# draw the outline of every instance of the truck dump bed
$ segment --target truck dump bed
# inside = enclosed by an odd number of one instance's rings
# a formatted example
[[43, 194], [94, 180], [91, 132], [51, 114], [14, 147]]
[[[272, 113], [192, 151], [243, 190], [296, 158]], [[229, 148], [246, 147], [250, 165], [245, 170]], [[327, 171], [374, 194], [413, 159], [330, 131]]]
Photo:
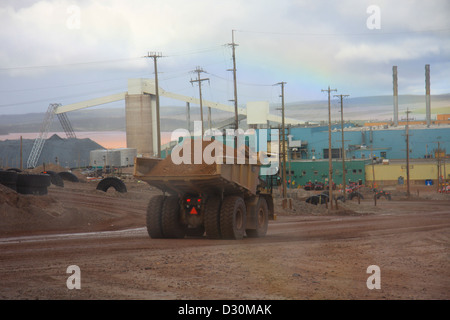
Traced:
[[182, 164], [176, 165], [172, 162], [170, 157], [163, 160], [154, 158], [145, 158], [139, 157], [135, 159], [134, 176], [163, 191], [173, 194], [198, 193], [209, 194], [227, 194], [242, 193], [246, 196], [255, 195], [259, 181], [259, 164], [253, 164]]

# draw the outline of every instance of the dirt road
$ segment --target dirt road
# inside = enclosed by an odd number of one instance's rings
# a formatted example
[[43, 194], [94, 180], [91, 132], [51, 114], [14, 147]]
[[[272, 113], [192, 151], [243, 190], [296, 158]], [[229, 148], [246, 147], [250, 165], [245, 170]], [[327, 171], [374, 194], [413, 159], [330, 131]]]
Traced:
[[[0, 235], [0, 299], [295, 299], [450, 299], [449, 247], [450, 239], [450, 200], [379, 201], [376, 208], [367, 200], [358, 205], [368, 209], [369, 213], [347, 215], [303, 214], [298, 210], [288, 215], [279, 212], [277, 220], [270, 222], [267, 236], [261, 239], [225, 240], [193, 239], [174, 240], [149, 238], [145, 228], [145, 210], [149, 196], [157, 191], [137, 184], [128, 184], [129, 192], [125, 195], [114, 193], [102, 193], [88, 184], [66, 184], [65, 189], [49, 188], [49, 203], [41, 207], [55, 216], [59, 213], [60, 224], [47, 222], [31, 227], [25, 223], [3, 224]], [[373, 264], [379, 266], [381, 289], [368, 289], [366, 281], [370, 275], [366, 269]], [[68, 289], [66, 282], [71, 275], [66, 269], [73, 264], [80, 268], [81, 289]], [[34, 214], [43, 214], [36, 209]]]

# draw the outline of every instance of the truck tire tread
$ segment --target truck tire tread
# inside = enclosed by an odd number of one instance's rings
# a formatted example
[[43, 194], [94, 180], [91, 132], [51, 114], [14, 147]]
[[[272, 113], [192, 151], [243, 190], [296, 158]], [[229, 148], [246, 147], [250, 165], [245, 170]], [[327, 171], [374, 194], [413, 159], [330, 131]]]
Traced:
[[247, 229], [246, 232], [247, 236], [250, 237], [254, 238], [259, 237], [263, 237], [266, 235], [268, 227], [268, 221], [269, 217], [268, 216], [268, 212], [269, 212], [267, 203], [265, 199], [261, 197], [260, 197], [258, 201], [256, 209], [257, 221], [256, 229]]
[[148, 205], [147, 210], [146, 223], [147, 227], [147, 231], [150, 237], [155, 239], [159, 238], [163, 238], [161, 219], [162, 217], [162, 209], [165, 198], [163, 195], [158, 195], [151, 198]]
[[245, 203], [242, 197], [236, 196], [230, 196], [225, 198], [222, 204], [220, 212], [220, 228], [222, 237], [226, 239], [233, 239], [238, 240], [243, 238], [245, 233], [246, 212], [246, 208]]
[[170, 196], [165, 199], [162, 209], [162, 232], [165, 238], [178, 238], [176, 239], [184, 238], [186, 234], [186, 229], [184, 225], [180, 221], [179, 212], [180, 214], [180, 209], [179, 200], [178, 196]]
[[206, 237], [212, 239], [221, 239], [220, 224], [220, 211], [221, 201], [220, 197], [214, 196], [213, 197], [209, 197], [206, 203], [205, 208], [205, 215], [204, 222], [206, 234]]

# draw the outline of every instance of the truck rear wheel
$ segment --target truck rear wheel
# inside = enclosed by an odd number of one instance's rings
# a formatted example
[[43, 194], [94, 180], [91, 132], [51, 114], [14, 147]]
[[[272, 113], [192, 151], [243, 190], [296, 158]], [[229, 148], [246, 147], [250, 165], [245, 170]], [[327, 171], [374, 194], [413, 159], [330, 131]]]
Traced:
[[246, 207], [243, 198], [236, 196], [230, 196], [225, 198], [222, 204], [220, 212], [220, 228], [222, 237], [226, 239], [234, 239], [238, 240], [243, 238], [245, 233], [246, 213]]
[[162, 209], [165, 198], [166, 197], [162, 195], [158, 195], [151, 198], [148, 205], [147, 210], [146, 222], [147, 226], [147, 230], [150, 237], [155, 239], [158, 238], [163, 238], [162, 227], [162, 220], [161, 222], [162, 214]]
[[176, 196], [170, 196], [165, 199], [162, 209], [162, 232], [165, 238], [184, 238], [186, 234], [186, 228], [181, 222], [180, 215], [180, 211], [179, 198]]
[[208, 197], [205, 207], [205, 213], [204, 224], [207, 238], [213, 239], [217, 239], [221, 238], [220, 225], [220, 209], [221, 201], [220, 197]]
[[256, 229], [248, 229], [247, 228], [246, 233], [248, 237], [263, 237], [266, 235], [268, 227], [268, 208], [266, 200], [264, 198], [260, 197], [257, 204], [256, 209]]

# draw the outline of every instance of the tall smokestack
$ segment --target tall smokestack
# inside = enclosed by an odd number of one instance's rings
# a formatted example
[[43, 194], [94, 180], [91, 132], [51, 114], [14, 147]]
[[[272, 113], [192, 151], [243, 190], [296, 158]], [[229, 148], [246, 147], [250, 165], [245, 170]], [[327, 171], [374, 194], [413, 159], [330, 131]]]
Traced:
[[393, 94], [394, 114], [394, 126], [398, 126], [398, 92], [397, 73], [397, 66], [393, 66]]
[[425, 66], [425, 74], [426, 94], [426, 121], [427, 127], [429, 127], [431, 123], [431, 117], [430, 98], [430, 66], [431, 65], [427, 64]]

